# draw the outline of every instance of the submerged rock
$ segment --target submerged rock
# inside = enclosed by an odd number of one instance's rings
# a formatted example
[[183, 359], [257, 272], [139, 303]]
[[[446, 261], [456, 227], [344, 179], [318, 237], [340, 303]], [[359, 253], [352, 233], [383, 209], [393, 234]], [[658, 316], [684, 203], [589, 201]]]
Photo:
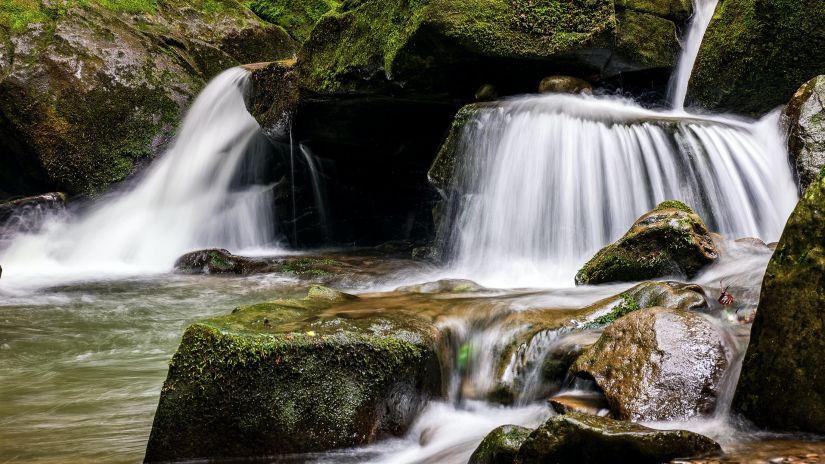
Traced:
[[728, 355], [723, 334], [701, 314], [665, 308], [651, 308], [634, 312], [610, 325], [592, 347], [576, 360], [569, 372], [577, 376], [594, 380], [604, 392], [614, 417], [621, 419], [646, 420], [682, 420], [712, 412], [715, 408], [723, 376], [729, 364]]
[[189, 326], [170, 364], [169, 374], [163, 387], [146, 453], [146, 462], [204, 458], [239, 458], [316, 451], [363, 445], [385, 435], [399, 435], [404, 432], [429, 397], [442, 395], [442, 385], [437, 353], [439, 332], [429, 320], [403, 310], [383, 312], [354, 296], [315, 286], [303, 300], [280, 300], [237, 308], [233, 313]]
[[206, 81], [221, 71], [246, 61], [286, 58], [295, 52], [294, 43], [281, 28], [264, 23], [241, 4], [227, 0], [194, 3], [177, 0], [160, 0], [156, 2], [132, 2], [127, 6], [113, 6], [108, 2], [19, 2], [21, 10], [11, 17], [0, 14], [0, 124], [0, 145], [5, 153], [0, 159], [0, 184], [11, 193], [25, 193], [34, 190], [59, 189], [71, 194], [94, 194], [129, 175], [137, 165], [162, 151], [175, 131], [184, 110]]
[[587, 94], [592, 94], [592, 85], [587, 81], [571, 76], [549, 76], [541, 80], [538, 89], [538, 93], [565, 93], [578, 94], [582, 93]]
[[808, 188], [791, 216], [765, 273], [756, 318], [752, 327], [750, 343], [744, 361], [732, 408], [762, 427], [774, 429], [825, 433], [825, 383], [822, 376], [825, 371], [825, 339], [822, 334], [825, 327], [825, 220], [825, 170]]
[[814, 76], [825, 73], [825, 17], [821, 0], [725, 0], [720, 2], [703, 40], [690, 83], [690, 93], [708, 108], [762, 114], [786, 103], [800, 86]]
[[825, 75], [810, 80], [799, 89], [789, 103], [784, 112], [785, 123], [788, 127], [788, 143], [790, 156], [796, 168], [800, 191], [804, 191], [817, 177], [825, 165]]
[[512, 464], [517, 454], [519, 449], [533, 430], [525, 427], [510, 425], [505, 425], [497, 428], [490, 432], [482, 441], [470, 457], [468, 464]]
[[594, 464], [608, 463], [659, 464], [676, 458], [697, 457], [721, 452], [721, 447], [711, 439], [695, 433], [681, 430], [672, 430], [666, 431], [651, 429], [640, 425], [591, 415], [572, 412], [561, 416], [553, 417], [531, 434], [521, 447], [514, 462], [518, 464], [537, 464], [542, 463], [575, 464], [583, 463]]
[[679, 276], [692, 277], [705, 266], [715, 261], [719, 254], [702, 219], [682, 202], [668, 201], [661, 204], [652, 211], [638, 219], [624, 237], [599, 251], [576, 275], [576, 285], [588, 285], [612, 282], [634, 281], [667, 276]]

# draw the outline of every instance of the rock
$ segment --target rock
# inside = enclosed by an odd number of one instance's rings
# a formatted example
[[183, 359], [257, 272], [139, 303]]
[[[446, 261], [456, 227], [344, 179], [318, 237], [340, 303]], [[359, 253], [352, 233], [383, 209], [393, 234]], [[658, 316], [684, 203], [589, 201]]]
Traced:
[[251, 0], [250, 9], [267, 22], [283, 27], [295, 41], [302, 43], [308, 39], [313, 28], [321, 16], [327, 12], [336, 8], [339, 2], [335, 0]]
[[533, 430], [525, 427], [510, 425], [505, 425], [497, 428], [490, 432], [482, 441], [470, 457], [468, 464], [512, 464], [519, 449], [523, 443]]
[[667, 8], [649, 8], [650, 4], [673, 5], [672, 0], [651, 0], [646, 7], [642, 2], [603, 0], [567, 3], [564, 11], [526, 0], [491, 0], [480, 4], [457, 0], [440, 0], [414, 4], [396, 1], [360, 0], [345, 3], [337, 10], [322, 17], [299, 55], [302, 83], [307, 88], [320, 93], [390, 89], [396, 92], [435, 93], [444, 91], [461, 93], [461, 89], [474, 88], [481, 84], [473, 76], [484, 73], [489, 83], [512, 82], [514, 67], [533, 75], [548, 67], [585, 76], [609, 77], [623, 72], [673, 67], [679, 48], [675, 23], [670, 19], [655, 15]]
[[[469, 122], [487, 112], [496, 111], [496, 105], [485, 102], [479, 102], [462, 107], [456, 114], [446, 136], [431, 165], [427, 174], [429, 182], [441, 193], [443, 197], [447, 197], [451, 190], [455, 188], [454, 172], [457, 160], [457, 156], [462, 150], [462, 144], [465, 143], [463, 135]], [[436, 223], [444, 213], [444, 207], [439, 208], [438, 214], [434, 214]]]
[[708, 108], [756, 114], [762, 114], [786, 103], [801, 85], [816, 75], [825, 74], [825, 17], [820, 0], [725, 0], [719, 4], [702, 43], [690, 83], [690, 93]]
[[302, 300], [280, 300], [237, 308], [233, 313], [189, 326], [170, 364], [169, 374], [163, 387], [146, 453], [146, 462], [208, 458], [244, 458], [326, 450], [367, 444], [384, 435], [402, 435], [428, 399], [443, 394], [437, 351], [439, 332], [430, 321], [404, 310], [388, 312], [374, 309], [367, 301], [329, 289], [314, 289]]
[[618, 421], [603, 417], [572, 412], [567, 414], [551, 418], [543, 425], [531, 433], [520, 449], [514, 462], [518, 464], [548, 463], [567, 464], [587, 463], [592, 464], [611, 463], [658, 464], [682, 457], [697, 457], [721, 452], [721, 447], [711, 439], [695, 433], [681, 430], [672, 430], [666, 431], [651, 429], [634, 423]]
[[591, 285], [611, 282], [634, 281], [667, 276], [682, 276], [690, 278], [705, 266], [715, 261], [719, 254], [702, 219], [683, 203], [668, 200], [637, 220], [625, 236], [598, 252], [576, 275], [576, 285]]
[[4, 202], [0, 202], [0, 239], [6, 239], [21, 233], [32, 233], [38, 231], [49, 218], [54, 218], [65, 213], [66, 201], [66, 194], [58, 193], [48, 193]]
[[206, 250], [201, 250], [185, 254], [176, 260], [174, 267], [177, 272], [188, 274], [236, 274], [241, 275], [245, 274], [274, 272], [274, 268], [265, 261], [233, 255], [228, 250], [222, 249], [210, 249]]
[[789, 153], [796, 169], [800, 189], [802, 193], [816, 178], [825, 165], [825, 75], [821, 75], [807, 82], [796, 92], [786, 108], [783, 115], [789, 135], [788, 143]]
[[592, 94], [592, 85], [588, 82], [578, 78], [570, 76], [548, 76], [540, 82], [538, 90], [539, 93], [549, 93]]
[[604, 392], [614, 417], [621, 419], [646, 420], [683, 420], [712, 412], [715, 408], [723, 375], [729, 364], [728, 355], [723, 334], [701, 314], [679, 310], [660, 308], [650, 308], [634, 312], [610, 325], [595, 344], [574, 363], [569, 372], [577, 376], [594, 380]]
[[[205, 82], [220, 71], [243, 62], [277, 59], [292, 55], [296, 47], [282, 29], [265, 23], [237, 2], [226, 0], [209, 1], [209, 7], [180, 0], [160, 0], [156, 2], [131, 2], [128, 7], [115, 7], [106, 2], [69, 2], [68, 7], [58, 2], [27, 2], [9, 24], [0, 24], [1, 54], [9, 60], [0, 73], [0, 144], [5, 154], [0, 160], [0, 185], [12, 195], [57, 188], [70, 194], [94, 194], [125, 178], [140, 164], [162, 151], [174, 133], [183, 111]], [[8, 17], [0, 16], [0, 22], [8, 22]]]
[[299, 104], [300, 92], [298, 87], [297, 74], [294, 69], [295, 60], [286, 60], [269, 63], [262, 63], [246, 67], [251, 71], [251, 85], [249, 97], [246, 102], [248, 110], [260, 125], [267, 138], [275, 142], [289, 143], [290, 130]]
[[825, 305], [825, 179], [824, 172], [808, 187], [788, 222], [764, 277], [756, 318], [752, 327], [750, 343], [744, 361], [733, 404], [733, 408], [761, 427], [767, 427], [776, 430], [791, 430], [825, 434], [825, 384], [822, 377], [825, 370], [825, 339], [821, 335], [824, 329], [823, 309]]
[[401, 292], [428, 293], [463, 293], [478, 292], [485, 288], [472, 281], [464, 279], [444, 279], [438, 281], [408, 286], [399, 287], [396, 291]]
[[575, 412], [586, 414], [602, 416], [609, 414], [609, 405], [603, 395], [597, 394], [583, 394], [569, 395], [558, 395], [553, 397], [548, 400], [552, 408], [559, 414], [565, 414]]
[[489, 84], [483, 84], [476, 92], [474, 96], [477, 102], [485, 102], [497, 100], [499, 96], [497, 91], [493, 85]]

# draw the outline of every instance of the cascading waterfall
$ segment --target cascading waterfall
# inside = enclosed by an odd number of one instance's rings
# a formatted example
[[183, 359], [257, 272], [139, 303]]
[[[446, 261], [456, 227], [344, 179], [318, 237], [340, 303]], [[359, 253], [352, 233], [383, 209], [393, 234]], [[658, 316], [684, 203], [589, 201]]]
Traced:
[[669, 85], [669, 100], [675, 110], [683, 110], [687, 93], [690, 77], [701, 46], [702, 41], [718, 4], [718, 0], [694, 0], [694, 13], [683, 43], [683, 49], [674, 74]]
[[449, 235], [453, 264], [459, 273], [493, 286], [548, 285], [569, 285], [577, 269], [602, 246], [619, 238], [639, 216], [666, 199], [680, 199], [694, 208], [713, 230], [735, 238], [749, 236], [777, 240], [797, 198], [776, 113], [754, 124], [724, 117], [706, 118], [645, 110], [625, 100], [563, 95], [511, 99], [495, 107], [480, 110], [464, 128], [455, 174], [456, 190], [461, 194]]
[[184, 252], [203, 247], [224, 247], [236, 250], [270, 244], [273, 238], [273, 209], [271, 185], [259, 184], [238, 186], [236, 181], [241, 167], [254, 171], [259, 167], [248, 161], [250, 148], [260, 128], [244, 106], [248, 72], [236, 67], [219, 75], [203, 90], [192, 106], [172, 147], [128, 190], [101, 201], [89, 211], [74, 220], [51, 222], [40, 233], [17, 237], [6, 250], [0, 252], [0, 259], [5, 271], [3, 282], [29, 282], [46, 274], [56, 276], [60, 279], [163, 272], [169, 271], [175, 259]]

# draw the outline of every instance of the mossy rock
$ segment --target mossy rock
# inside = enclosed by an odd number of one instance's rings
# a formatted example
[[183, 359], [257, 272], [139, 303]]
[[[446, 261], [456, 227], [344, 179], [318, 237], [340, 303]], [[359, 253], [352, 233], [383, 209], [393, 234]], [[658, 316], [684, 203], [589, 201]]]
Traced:
[[537, 464], [541, 463], [574, 464], [582, 463], [597, 464], [631, 463], [636, 464], [658, 464], [678, 458], [697, 457], [721, 453], [721, 447], [711, 439], [695, 433], [681, 430], [656, 430], [633, 423], [620, 421], [598, 416], [572, 412], [567, 414], [551, 418], [529, 436], [520, 449], [514, 463], [519, 464]]
[[324, 282], [328, 282], [334, 279], [341, 278], [363, 271], [355, 266], [342, 261], [325, 256], [308, 256], [265, 258], [254, 258], [235, 255], [224, 249], [207, 249], [186, 253], [175, 261], [174, 268], [176, 272], [184, 274], [240, 275], [261, 274], [280, 274], [285, 276]]
[[410, 312], [398, 311], [336, 312], [347, 305], [363, 305], [359, 298], [329, 289], [315, 288], [302, 300], [280, 300], [238, 308], [230, 314], [189, 326], [172, 361], [162, 391], [146, 453], [146, 462], [202, 458], [236, 458], [318, 451], [367, 444], [382, 436], [402, 434], [429, 398], [443, 393], [437, 351], [439, 333], [431, 322]]
[[825, 165], [825, 75], [814, 78], [806, 83], [796, 92], [784, 111], [783, 118], [788, 129], [788, 143], [789, 153], [796, 168], [800, 191], [804, 191], [818, 176]]
[[624, 236], [616, 242], [600, 250], [577, 274], [575, 279], [577, 285], [589, 285], [613, 282], [634, 281], [669, 276], [692, 277], [705, 266], [715, 261], [718, 257], [718, 252], [703, 220], [685, 205], [677, 202], [663, 204], [638, 219]]
[[300, 98], [297, 75], [294, 69], [295, 60], [285, 60], [268, 63], [263, 63], [245, 66], [251, 73], [251, 85], [246, 104], [250, 113], [260, 125], [265, 136], [272, 141], [289, 143], [289, 139], [294, 117], [297, 110]]
[[690, 93], [708, 108], [756, 114], [764, 113], [786, 103], [800, 86], [810, 79], [825, 72], [825, 17], [821, 0], [725, 0], [720, 3], [704, 38], [690, 83]]
[[[494, 72], [507, 64], [534, 65], [561, 70], [574, 70], [581, 75], [611, 76], [622, 72], [672, 67], [679, 47], [674, 20], [656, 15], [670, 7], [657, 8], [626, 1], [615, 5], [613, 0], [432, 0], [428, 1], [378, 0], [349, 1], [321, 18], [299, 56], [302, 84], [315, 92], [330, 93], [390, 88], [396, 91], [449, 91], [452, 84], [464, 83], [463, 66], [474, 66]], [[650, 0], [648, 4], [672, 5], [671, 0]], [[474, 82], [471, 92], [484, 82]]]
[[264, 23], [250, 11], [231, 0], [116, 2], [88, 2], [76, 0], [48, 3], [13, 0], [0, 7], [0, 28], [9, 33], [8, 41], [0, 40], [8, 64], [0, 64], [0, 145], [7, 154], [0, 161], [0, 183], [13, 194], [57, 188], [70, 194], [96, 194], [128, 176], [140, 165], [162, 151], [172, 137], [186, 107], [208, 79], [223, 70], [253, 58], [273, 60], [294, 54], [294, 44], [281, 28]]
[[510, 425], [504, 425], [495, 429], [485, 436], [485, 437], [470, 457], [468, 464], [512, 464], [520, 447], [533, 430], [525, 427]]
[[340, 2], [336, 0], [243, 0], [256, 15], [268, 22], [280, 26], [289, 33], [292, 38], [301, 44], [306, 41], [315, 25], [324, 14], [338, 7]]
[[479, 102], [462, 107], [457, 113], [443, 142], [427, 174], [429, 182], [445, 196], [456, 184], [454, 173], [457, 162], [457, 157], [467, 148], [466, 144], [471, 141], [473, 137], [465, 137], [465, 132], [469, 123], [489, 111], [496, 111], [496, 105], [486, 102]]
[[571, 374], [587, 379], [593, 379], [605, 394], [613, 417], [620, 419], [647, 420], [684, 420], [713, 412], [720, 392], [722, 378], [729, 364], [728, 353], [723, 334], [709, 321], [700, 314], [676, 309], [650, 308], [633, 312], [610, 325], [595, 344], [579, 357], [570, 369]]
[[789, 220], [768, 267], [763, 281], [757, 315], [752, 328], [750, 343], [744, 361], [733, 404], [734, 410], [741, 413], [759, 426], [773, 429], [825, 433], [825, 339], [821, 336], [825, 328], [825, 240], [825, 169], [819, 177], [808, 187]]

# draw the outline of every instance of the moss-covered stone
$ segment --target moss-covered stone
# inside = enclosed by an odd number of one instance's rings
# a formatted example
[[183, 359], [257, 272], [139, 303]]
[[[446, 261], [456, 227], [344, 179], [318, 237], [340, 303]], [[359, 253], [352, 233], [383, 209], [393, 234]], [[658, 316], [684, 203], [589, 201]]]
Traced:
[[[645, 12], [634, 10], [634, 1], [618, 6], [611, 0], [459, 0], [401, 1], [362, 0], [344, 3], [341, 8], [322, 17], [301, 52], [299, 60], [303, 85], [315, 91], [328, 93], [386, 86], [397, 89], [444, 89], [459, 77], [455, 72], [463, 65], [484, 62], [546, 62], [552, 66], [574, 70], [581, 74], [612, 75], [623, 71], [670, 67], [674, 64], [678, 45], [673, 21], [650, 13], [658, 9], [644, 8]], [[671, 4], [667, 0], [652, 3]], [[633, 38], [639, 33], [644, 40]]]
[[385, 434], [402, 434], [428, 397], [441, 395], [442, 388], [437, 354], [438, 332], [430, 321], [411, 312], [371, 309], [367, 301], [329, 289], [315, 288], [302, 300], [281, 300], [241, 307], [230, 314], [189, 326], [170, 365], [145, 455], [148, 462], [197, 458], [248, 457], [315, 451], [366, 444]]
[[712, 412], [715, 408], [723, 375], [728, 365], [728, 355], [723, 336], [714, 325], [698, 313], [664, 308], [651, 308], [634, 312], [610, 325], [595, 344], [577, 359], [570, 370], [571, 374], [593, 380], [604, 392], [614, 417], [621, 419], [648, 420], [682, 420]]
[[819, 76], [804, 84], [795, 94], [784, 111], [783, 118], [788, 130], [788, 143], [789, 153], [796, 168], [800, 191], [804, 191], [817, 177], [825, 165], [825, 76]]
[[616, 242], [600, 250], [576, 275], [576, 285], [597, 284], [609, 282], [634, 281], [667, 276], [677, 276], [692, 277], [703, 267], [713, 262], [719, 256], [716, 248], [702, 219], [684, 204], [671, 203], [662, 205], [638, 219], [624, 236]]
[[496, 106], [489, 103], [481, 102], [464, 106], [458, 111], [442, 144], [427, 174], [431, 184], [444, 194], [450, 191], [455, 185], [454, 172], [457, 161], [457, 156], [464, 150], [463, 144], [467, 143], [464, 133], [468, 123], [485, 111], [495, 111]]
[[821, 335], [825, 329], [825, 232], [825, 169], [808, 188], [791, 216], [765, 274], [757, 313], [733, 404], [733, 408], [760, 426], [775, 429], [825, 433], [825, 338]]
[[6, 155], [0, 159], [0, 182], [14, 193], [56, 188], [71, 194], [94, 194], [129, 175], [136, 165], [161, 151], [175, 131], [183, 110], [207, 80], [220, 71], [256, 56], [258, 60], [284, 57], [294, 53], [294, 45], [282, 29], [262, 22], [250, 11], [231, 0], [201, 0], [193, 2], [171, 0], [120, 2], [74, 0], [48, 3], [13, 0], [0, 8], [0, 29], [11, 31], [3, 53], [9, 63], [0, 77], [0, 143]]
[[174, 267], [177, 272], [185, 274], [219, 274], [238, 275], [261, 274], [282, 274], [286, 276], [314, 280], [328, 281], [334, 278], [344, 276], [354, 271], [353, 266], [344, 262], [324, 256], [310, 256], [267, 258], [252, 258], [235, 255], [224, 249], [207, 249], [187, 253], [176, 260]]
[[244, 66], [252, 72], [250, 94], [246, 102], [248, 110], [261, 126], [263, 132], [266, 137], [275, 142], [284, 142], [288, 143], [294, 117], [297, 110], [300, 98], [297, 75], [294, 69], [295, 60], [286, 60], [269, 63], [262, 63]]
[[766, 112], [788, 101], [800, 85], [819, 74], [825, 74], [825, 17], [821, 0], [726, 0], [720, 3], [706, 34], [697, 59], [690, 86], [690, 93], [707, 107], [758, 114]]
[[297, 41], [302, 43], [308, 39], [311, 31], [319, 19], [327, 12], [335, 9], [340, 3], [336, 0], [242, 0], [253, 12], [266, 21], [283, 27]]
[[681, 430], [662, 431], [648, 428], [634, 423], [618, 421], [596, 416], [572, 412], [567, 414], [551, 418], [543, 425], [534, 431], [523, 444], [514, 462], [518, 464], [536, 464], [543, 463], [572, 464], [585, 463], [594, 464], [611, 463], [658, 464], [682, 457], [698, 457], [721, 452], [721, 447], [711, 439], [695, 433]]
[[512, 464], [520, 447], [533, 430], [525, 427], [510, 425], [505, 425], [497, 428], [490, 432], [482, 441], [470, 457], [468, 464]]

